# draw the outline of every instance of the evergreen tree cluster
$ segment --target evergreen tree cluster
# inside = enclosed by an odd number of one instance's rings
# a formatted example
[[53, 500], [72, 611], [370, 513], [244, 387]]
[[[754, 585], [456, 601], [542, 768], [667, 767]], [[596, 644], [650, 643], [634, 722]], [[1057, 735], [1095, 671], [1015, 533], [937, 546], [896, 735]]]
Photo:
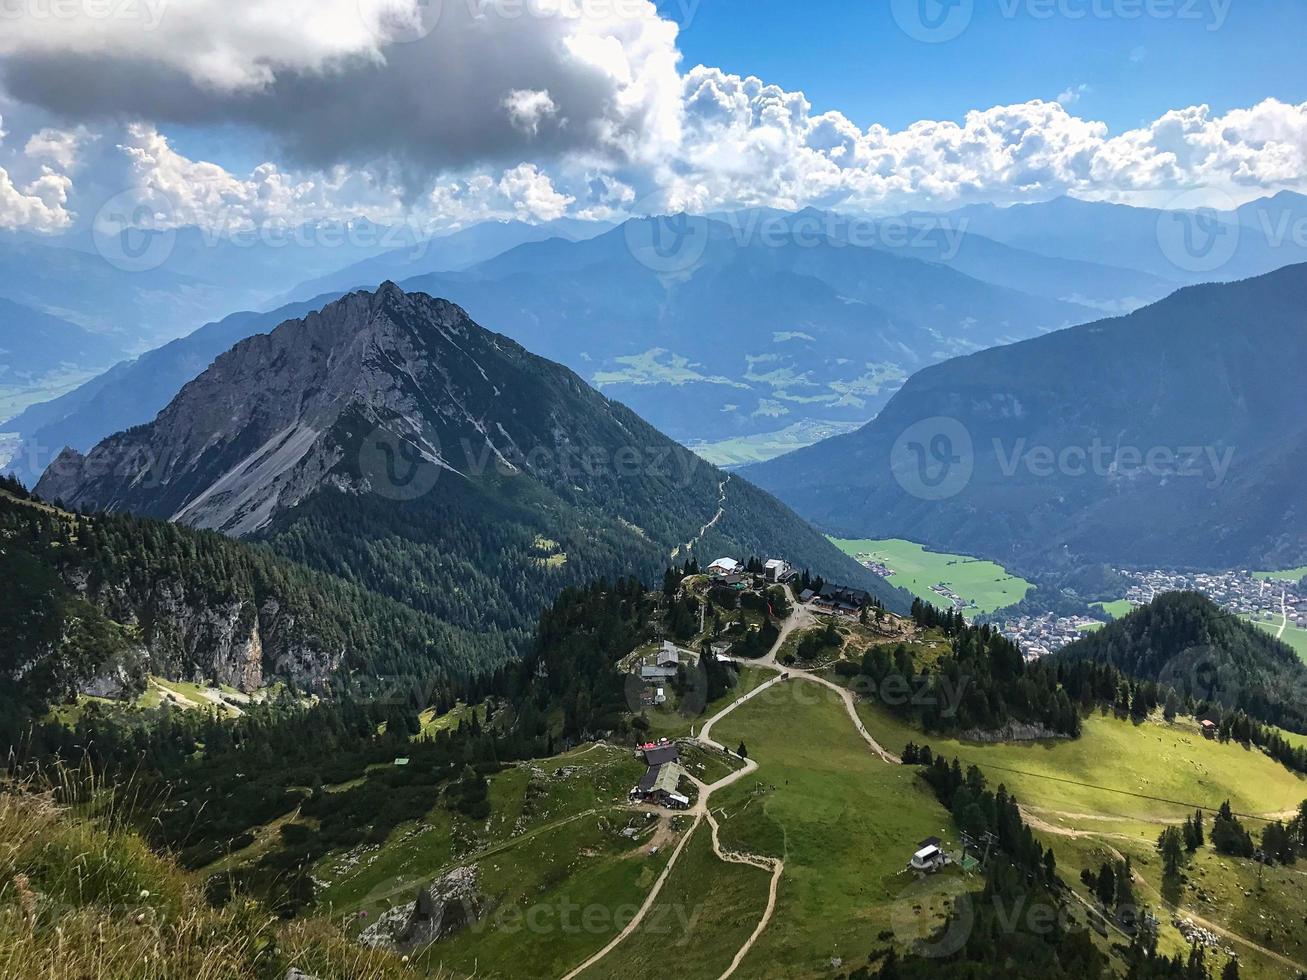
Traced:
[[910, 648], [901, 643], [891, 649], [884, 645], [871, 646], [864, 654], [852, 681], [855, 689], [873, 692], [911, 692], [902, 696], [881, 698], [888, 709], [921, 725], [927, 733], [999, 729], [1014, 721], [1044, 726], [1054, 733], [1075, 737], [1080, 733], [1080, 712], [1075, 701], [1079, 687], [1069, 688], [1058, 671], [1039, 663], [1026, 664], [1019, 647], [989, 624], [969, 625], [954, 611], [942, 612], [920, 601], [913, 608], [918, 627], [946, 632], [950, 640], [950, 653], [940, 658], [930, 669], [919, 668]]
[[1036, 928], [1032, 917], [1021, 913], [1039, 904], [1057, 910], [1065, 900], [1051, 850], [1043, 849], [1023, 821], [1015, 802], [1002, 786], [991, 792], [979, 770], [972, 766], [964, 775], [958, 759], [949, 764], [926, 747], [912, 746], [914, 758], [929, 760], [921, 773], [965, 833], [976, 839], [987, 836], [991, 843], [983, 890], [960, 897], [940, 933], [947, 935], [951, 929], [967, 929], [961, 949], [947, 956], [927, 956], [916, 948], [901, 956], [891, 947], [874, 952], [868, 964], [853, 971], [849, 980], [930, 980], [942, 976], [979, 980], [994, 976], [999, 963], [1004, 975], [1025, 980], [1070, 980], [1103, 975], [1108, 963], [1084, 928], [1068, 928], [1062, 916], [1050, 915], [1048, 928]]
[[1307, 734], [1307, 667], [1290, 647], [1195, 592], [1179, 592], [1160, 595], [1150, 604], [1063, 649], [1055, 657], [1060, 660], [1087, 660], [1113, 666], [1132, 678], [1161, 683], [1196, 702], [1206, 702], [1225, 712], [1242, 711], [1265, 723]]
[[28, 725], [50, 705], [71, 697], [85, 679], [119, 671], [141, 690], [146, 671], [187, 678], [201, 674], [206, 637], [190, 634], [182, 618], [201, 621], [208, 611], [238, 606], [246, 617], [257, 620], [264, 643], [265, 669], [274, 671], [279, 652], [317, 650], [325, 660], [339, 658], [342, 677], [353, 673], [419, 680], [430, 686], [455, 684], [509, 661], [514, 649], [503, 635], [473, 635], [357, 586], [285, 560], [262, 548], [173, 524], [119, 514], [73, 515], [0, 493], [0, 576], [7, 584], [0, 596], [0, 672], [23, 680], [0, 691], [0, 745], [14, 745]]

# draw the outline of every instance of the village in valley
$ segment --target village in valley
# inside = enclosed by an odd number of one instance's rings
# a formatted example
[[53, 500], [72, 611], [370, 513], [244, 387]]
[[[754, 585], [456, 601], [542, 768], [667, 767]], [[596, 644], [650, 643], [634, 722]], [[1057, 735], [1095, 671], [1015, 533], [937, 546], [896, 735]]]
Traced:
[[1157, 596], [1171, 592], [1197, 592], [1229, 612], [1257, 623], [1273, 634], [1300, 648], [1307, 632], [1307, 591], [1301, 575], [1260, 573], [1244, 570], [1215, 572], [1115, 569], [1115, 573], [1128, 583], [1123, 599], [1113, 603], [1099, 603], [1092, 607], [1100, 616], [1057, 616], [1053, 614], [1012, 616], [998, 621], [1001, 631], [1020, 645], [1028, 659], [1037, 659], [1059, 650], [1103, 625], [1109, 612], [1114, 619], [1122, 617], [1135, 607], [1152, 602]]
[[[981, 559], [934, 553], [910, 542], [894, 541], [845, 542], [849, 554], [874, 573], [912, 591], [938, 608], [955, 610], [971, 621], [980, 619], [994, 623], [1003, 634], [1018, 644], [1027, 660], [1037, 660], [1059, 650], [1167, 592], [1198, 592], [1229, 612], [1255, 623], [1291, 645], [1307, 660], [1307, 568], [1281, 572], [1254, 572], [1247, 569], [1210, 572], [1119, 568], [1109, 570], [1120, 587], [1112, 601], [1080, 601], [1081, 610], [1073, 614], [1031, 608], [1031, 603], [1016, 604], [1022, 595], [1018, 587], [1034, 588], [1034, 584], [1012, 576], [1001, 567]], [[994, 590], [1007, 581], [1018, 588], [995, 602]]]
[[1278, 577], [1269, 573], [1257, 573], [1247, 570], [1216, 572], [1133, 571], [1122, 569], [1118, 572], [1131, 583], [1125, 598], [1136, 605], [1149, 603], [1160, 594], [1178, 591], [1196, 591], [1231, 612], [1265, 621], [1278, 621], [1279, 616], [1286, 616], [1290, 626], [1307, 628], [1307, 589], [1304, 585], [1305, 573], [1296, 577]]

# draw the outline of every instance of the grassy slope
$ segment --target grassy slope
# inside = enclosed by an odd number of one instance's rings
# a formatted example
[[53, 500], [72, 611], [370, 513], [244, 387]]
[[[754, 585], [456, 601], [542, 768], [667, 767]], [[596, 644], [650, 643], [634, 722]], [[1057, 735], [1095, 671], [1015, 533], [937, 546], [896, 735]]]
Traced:
[[705, 822], [696, 831], [643, 924], [606, 958], [581, 976], [589, 980], [619, 976], [628, 980], [659, 980], [669, 976], [668, 965], [674, 962], [677, 977], [710, 979], [720, 976], [754, 930], [767, 903], [770, 874], [752, 866], [723, 863], [712, 853], [710, 828]]
[[350, 980], [393, 980], [410, 975], [395, 957], [359, 949], [324, 923], [299, 923], [285, 927], [253, 902], [237, 902], [220, 911], [210, 908], [193, 879], [170, 862], [151, 853], [139, 838], [123, 831], [107, 831], [69, 813], [55, 811], [44, 796], [12, 795], [8, 787], [0, 796], [0, 956], [0, 975], [9, 980], [94, 977], [98, 980], [140, 980], [144, 977], [196, 980], [257, 980], [286, 975], [291, 966], [312, 975]]
[[[1019, 798], [1056, 810], [1118, 817], [1128, 822], [1183, 817], [1197, 805], [1215, 809], [1227, 797], [1236, 811], [1248, 813], [1273, 813], [1296, 807], [1307, 795], [1307, 781], [1255, 750], [1206, 740], [1191, 721], [1182, 720], [1173, 725], [1149, 722], [1139, 726], [1097, 714], [1086, 719], [1082, 738], [1072, 741], [983, 745], [927, 735], [898, 721], [887, 712], [864, 702], [858, 709], [869, 731], [891, 751], [899, 752], [908, 741], [926, 742], [938, 753], [980, 765], [1008, 785]], [[1109, 791], [1115, 790], [1193, 804], [1181, 807]], [[1100, 790], [1053, 780], [1068, 780], [1095, 784]]]
[[[598, 745], [506, 770], [490, 779], [491, 817], [484, 823], [473, 824], [438, 806], [421, 822], [399, 826], [382, 848], [359, 855], [333, 855], [323, 860], [315, 870], [315, 876], [330, 883], [319, 895], [319, 907], [337, 914], [367, 911], [371, 915], [391, 905], [410, 901], [417, 885], [459, 865], [509, 850], [528, 839], [527, 835], [544, 833], [591, 810], [610, 810], [638, 779], [644, 768], [630, 753], [612, 746]], [[559, 774], [562, 769], [575, 770], [565, 775]]]
[[1022, 579], [1011, 575], [999, 565], [982, 559], [927, 551], [921, 545], [899, 539], [879, 540], [845, 540], [832, 538], [833, 543], [850, 556], [870, 554], [886, 564], [896, 572], [888, 581], [938, 606], [942, 604], [942, 597], [931, 591], [931, 586], [942, 583], [964, 598], [976, 602], [973, 613], [987, 613], [1020, 601], [1034, 585]]
[[741, 966], [741, 976], [790, 978], [827, 975], [832, 956], [857, 964], [878, 944], [878, 934], [891, 927], [891, 908], [909, 882], [903, 870], [916, 842], [929, 835], [955, 836], [948, 815], [910, 769], [883, 764], [857, 735], [843, 706], [830, 691], [805, 682], [776, 686], [727, 717], [714, 729], [713, 738], [731, 746], [743, 740], [761, 767], [757, 775], [713, 795], [713, 806], [726, 812], [722, 824], [723, 847], [782, 857], [786, 863], [773, 922]]
[[560, 976], [606, 944], [629, 921], [664, 867], [670, 853], [665, 849], [655, 856], [615, 833], [626, 821], [615, 812], [576, 820], [550, 832], [533, 837], [511, 851], [479, 862], [482, 889], [499, 903], [494, 913], [471, 929], [436, 947], [424, 958], [426, 966], [441, 965], [462, 976], [474, 973], [478, 978]]
[[1110, 602], [1102, 602], [1092, 604], [1096, 607], [1111, 615], [1115, 619], [1123, 618], [1136, 608], [1133, 602], [1123, 599]]
[[[1104, 860], [1127, 854], [1146, 882], [1144, 900], [1155, 907], [1162, 906], [1161, 868], [1154, 844], [1165, 822], [1181, 819], [1194, 809], [1120, 793], [1115, 790], [1213, 807], [1228, 798], [1237, 812], [1280, 813], [1295, 808], [1307, 795], [1307, 782], [1258, 752], [1205, 740], [1192, 720], [1139, 725], [1099, 715], [1086, 719], [1084, 736], [1073, 742], [982, 745], [923, 735], [876, 707], [862, 703], [858, 709], [869, 731], [894, 752], [910, 741], [927, 742], [936, 751], [981, 766], [994, 782], [1002, 781], [1035, 816], [1060, 832], [1041, 834], [1054, 849], [1065, 880], [1079, 888], [1080, 869], [1098, 870]], [[1294, 869], [1267, 869], [1259, 885], [1255, 865], [1223, 858], [1208, 849], [1195, 856], [1189, 883], [1177, 897], [1187, 914], [1196, 914], [1302, 963], [1307, 955], [1307, 933], [1301, 928], [1307, 878]], [[1245, 977], [1285, 977], [1287, 967], [1273, 959], [1236, 944]], [[1182, 950], [1184, 941], [1168, 924], [1162, 935], [1164, 949]], [[1263, 822], [1250, 819], [1244, 823], [1257, 834]]]

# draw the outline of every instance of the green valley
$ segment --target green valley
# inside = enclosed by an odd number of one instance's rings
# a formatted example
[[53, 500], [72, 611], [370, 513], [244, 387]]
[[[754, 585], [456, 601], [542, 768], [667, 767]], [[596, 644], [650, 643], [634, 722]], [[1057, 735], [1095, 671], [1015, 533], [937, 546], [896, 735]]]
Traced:
[[[994, 562], [976, 558], [930, 551], [921, 545], [900, 539], [878, 540], [855, 540], [831, 538], [840, 550], [866, 564], [883, 566], [891, 572], [884, 577], [890, 582], [935, 605], [946, 605], [950, 600], [949, 593], [961, 598], [968, 615], [985, 614], [1017, 603], [1034, 587], [1032, 583], [1011, 574]], [[935, 590], [942, 585], [948, 592]]]

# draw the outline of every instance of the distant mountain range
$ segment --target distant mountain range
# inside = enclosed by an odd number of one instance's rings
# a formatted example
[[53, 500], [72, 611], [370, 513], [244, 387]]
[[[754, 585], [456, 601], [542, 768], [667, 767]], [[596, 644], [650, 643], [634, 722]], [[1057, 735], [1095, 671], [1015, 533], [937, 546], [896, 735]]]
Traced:
[[557, 238], [568, 241], [586, 240], [610, 229], [611, 223], [564, 218], [535, 224], [518, 221], [486, 221], [461, 230], [393, 249], [297, 285], [281, 298], [286, 303], [308, 300], [330, 293], [342, 294], [359, 289], [372, 290], [385, 281], [400, 281], [435, 272], [462, 270], [523, 244]]
[[[585, 242], [546, 241], [521, 246], [459, 274], [419, 277], [404, 286], [454, 297], [476, 317], [493, 322], [527, 346], [563, 362], [679, 440], [715, 440], [771, 432], [810, 418], [833, 422], [862, 421], [875, 412], [914, 370], [943, 358], [1034, 335], [1094, 317], [1091, 310], [990, 285], [939, 264], [870, 247], [854, 247], [824, 235], [795, 234], [778, 225], [767, 233], [743, 234], [727, 223], [682, 217], [637, 220]], [[672, 242], [680, 225], [684, 239]]]
[[[763, 209], [695, 218], [636, 220], [618, 228], [567, 219], [549, 223], [485, 222], [413, 247], [384, 248], [384, 228], [340, 248], [285, 248], [263, 261], [264, 246], [215, 243], [191, 228], [178, 235], [169, 264], [157, 273], [119, 274], [94, 254], [23, 244], [30, 255], [58, 252], [64, 265], [4, 264], [10, 246], [0, 246], [1, 294], [18, 288], [34, 294], [27, 306], [47, 310], [57, 300], [77, 309], [76, 322], [142, 324], [170, 335], [232, 297], [279, 294], [291, 301], [269, 312], [236, 314], [164, 348], [10, 423], [27, 440], [17, 471], [30, 482], [40, 475], [26, 460], [44, 461], [65, 444], [84, 451], [117, 429], [150, 421], [184, 383], [236, 341], [356, 288], [373, 288], [386, 279], [453, 300], [534, 350], [560, 361], [673, 436], [729, 463], [773, 455], [800, 435], [863, 423], [879, 411], [910, 374], [940, 360], [1140, 307], [1192, 282], [1265, 272], [1295, 260], [1307, 238], [1307, 197], [1285, 193], [1215, 217], [1212, 271], [1187, 267], [1185, 228], [1200, 236], [1209, 217], [1066, 199], [1007, 208], [973, 207], [947, 213], [866, 222], [812, 209], [794, 213]], [[296, 270], [328, 267], [359, 255], [363, 258], [284, 290]], [[224, 284], [218, 288], [188, 277], [203, 274]]]
[[906, 608], [907, 597], [845, 556], [774, 499], [708, 465], [559, 365], [534, 355], [506, 337], [484, 330], [453, 304], [387, 284], [375, 293], [354, 293], [314, 313], [242, 341], [186, 386], [154, 422], [111, 436], [85, 456], [68, 450], [50, 467], [36, 489], [41, 496], [73, 506], [135, 513], [267, 541], [283, 555], [342, 577], [462, 628], [529, 631], [538, 611], [564, 586], [634, 572], [652, 578], [674, 561], [775, 553], [828, 578], [869, 588], [895, 608]]
[[221, 288], [202, 280], [162, 268], [128, 271], [114, 267], [98, 254], [61, 244], [36, 242], [10, 236], [0, 236], [0, 296], [26, 307], [52, 315], [97, 332], [117, 335], [124, 350], [140, 350], [190, 329], [221, 313], [229, 300]]
[[912, 215], [912, 219], [961, 225], [967, 232], [1044, 256], [1129, 269], [1175, 284], [1238, 280], [1307, 261], [1307, 196], [1284, 191], [1272, 197], [1222, 209], [1201, 209], [1199, 195], [1186, 195], [1159, 209], [1059, 198], [1049, 202], [1011, 206], [975, 205], [939, 215]]
[[[566, 219], [554, 223], [484, 222], [458, 233], [428, 240], [406, 226], [383, 226], [365, 220], [323, 222], [299, 227], [223, 230], [221, 234], [190, 227], [164, 232], [130, 232], [126, 238], [103, 239], [86, 230], [56, 238], [0, 233], [0, 296], [99, 332], [117, 334], [123, 349], [134, 353], [186, 335], [203, 324], [237, 310], [269, 310], [332, 292], [338, 295], [359, 287], [375, 288], [382, 281], [466, 266], [525, 242], [553, 236], [579, 237], [607, 229], [610, 225]], [[322, 287], [291, 287], [327, 277]]]
[[[796, 231], [786, 224], [804, 216], [773, 216], [769, 234], [740, 224], [689, 219], [702, 238], [687, 256], [648, 254], [663, 222], [642, 219], [589, 239], [552, 238], [519, 246], [461, 272], [425, 275], [402, 283], [403, 287], [449, 297], [533, 350], [562, 362], [681, 441], [716, 441], [782, 430], [799, 431], [866, 421], [914, 369], [937, 360], [1093, 317], [1091, 309], [984, 284], [945, 265]], [[307, 307], [297, 302], [268, 313], [236, 314], [156, 351], [10, 423], [28, 445], [16, 458], [16, 472], [30, 483], [63, 445], [84, 451], [114, 431], [150, 421], [185, 383], [234, 342], [304, 313]], [[459, 262], [493, 239], [500, 244], [532, 231], [532, 225], [479, 227], [435, 243], [422, 261]], [[391, 255], [341, 273], [338, 286], [395, 263]], [[542, 230], [579, 235], [588, 228], [571, 224]], [[339, 295], [331, 291], [303, 302], [319, 305]]]
[[122, 356], [123, 348], [119, 338], [85, 329], [67, 321], [0, 298], [0, 388], [15, 386], [35, 387], [52, 374], [69, 371], [104, 370]]
[[1191, 287], [1131, 314], [945, 362], [916, 374], [873, 422], [854, 432], [741, 471], [821, 527], [846, 537], [906, 537], [941, 549], [991, 557], [1028, 572], [1084, 561], [1198, 567], [1292, 567], [1307, 559], [1307, 504], [1300, 489], [1307, 470], [1307, 419], [1302, 410], [1301, 380], [1307, 371], [1307, 266], [1299, 265], [1239, 283]]

